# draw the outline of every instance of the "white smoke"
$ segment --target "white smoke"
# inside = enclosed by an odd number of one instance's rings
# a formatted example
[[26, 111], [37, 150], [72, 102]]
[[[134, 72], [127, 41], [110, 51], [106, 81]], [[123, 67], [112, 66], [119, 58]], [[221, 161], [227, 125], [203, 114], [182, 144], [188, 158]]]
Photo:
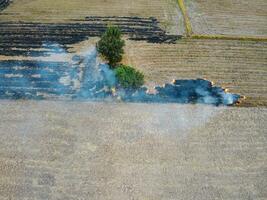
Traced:
[[[50, 50], [53, 54], [49, 56], [49, 60], [60, 60], [58, 67], [44, 66], [43, 61], [36, 61], [35, 66], [29, 68], [31, 73], [22, 72], [25, 74], [15, 74], [6, 72], [4, 76], [16, 78], [16, 82], [23, 86], [17, 90], [11, 91], [9, 96], [12, 97], [12, 93], [16, 94], [19, 98], [25, 96], [28, 98], [41, 98], [45, 99], [49, 98], [67, 98], [79, 100], [102, 100], [110, 99], [114, 100], [119, 99], [126, 102], [169, 103], [195, 103], [219, 105], [231, 105], [238, 100], [239, 95], [227, 93], [220, 87], [213, 87], [211, 82], [202, 79], [190, 80], [176, 80], [172, 83], [166, 84], [162, 87], [156, 86], [156, 92], [152, 93], [145, 87], [136, 90], [130, 89], [125, 89], [118, 86], [114, 71], [106, 64], [99, 57], [95, 46], [93, 45], [82, 51], [74, 54], [68, 53], [57, 43], [44, 43], [42, 47]], [[37, 91], [36, 95], [27, 92], [31, 88]], [[21, 73], [23, 63], [18, 63], [17, 66]], [[116, 98], [114, 98], [113, 88], [116, 88]], [[45, 65], [50, 65], [48, 61]]]

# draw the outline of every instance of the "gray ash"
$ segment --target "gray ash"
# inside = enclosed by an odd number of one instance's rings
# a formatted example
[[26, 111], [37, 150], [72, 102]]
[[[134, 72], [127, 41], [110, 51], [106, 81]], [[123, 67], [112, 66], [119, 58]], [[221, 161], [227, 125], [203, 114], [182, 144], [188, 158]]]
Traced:
[[201, 79], [193, 79], [191, 80], [176, 80], [172, 83], [165, 84], [164, 86], [156, 86], [156, 94], [149, 94], [147, 88], [141, 88], [140, 90], [128, 92], [124, 97], [123, 95], [123, 100], [131, 102], [150, 102], [171, 103], [180, 103], [184, 104], [189, 103], [193, 104], [198, 103], [202, 104], [223, 105], [232, 105], [238, 102], [241, 96], [236, 94], [227, 93], [222, 87], [213, 86], [211, 82], [207, 80]]
[[[0, 98], [5, 99], [60, 99], [97, 101], [110, 100], [117, 101], [117, 99], [127, 102], [162, 103], [197, 103], [217, 105], [232, 105], [238, 102], [240, 96], [235, 94], [227, 93], [223, 88], [219, 87], [213, 86], [211, 82], [203, 79], [189, 80], [176, 80], [172, 83], [165, 84], [165, 85], [156, 87], [156, 93], [149, 93], [147, 88], [143, 87], [137, 90], [121, 89], [117, 82], [114, 72], [105, 64], [98, 63], [96, 49], [94, 48], [82, 55], [75, 55], [70, 62], [33, 61], [28, 60], [18, 61], [12, 60], [0, 61]], [[116, 87], [116, 92], [113, 91]]]

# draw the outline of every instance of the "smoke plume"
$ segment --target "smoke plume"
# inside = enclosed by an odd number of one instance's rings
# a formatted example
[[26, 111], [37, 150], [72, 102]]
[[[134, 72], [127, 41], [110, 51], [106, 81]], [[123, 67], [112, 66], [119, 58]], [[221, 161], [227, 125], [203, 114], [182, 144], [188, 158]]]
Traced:
[[210, 81], [202, 79], [190, 80], [174, 80], [173, 83], [168, 83], [163, 86], [159, 86], [155, 87], [156, 93], [149, 93], [148, 89], [144, 86], [138, 90], [128, 89], [124, 89], [120, 87], [117, 81], [113, 70], [111, 70], [107, 64], [101, 62], [95, 47], [91, 47], [86, 51], [76, 55], [69, 59], [69, 55], [57, 44], [48, 44], [42, 44], [55, 52], [60, 52], [64, 62], [38, 61], [2, 61], [0, 64], [0, 97], [12, 99], [51, 99], [60, 98], [76, 100], [88, 100], [101, 101], [106, 100], [132, 102], [161, 103], [196, 103], [218, 105], [231, 105], [236, 103], [240, 97], [239, 95], [228, 93], [222, 88], [213, 85]]

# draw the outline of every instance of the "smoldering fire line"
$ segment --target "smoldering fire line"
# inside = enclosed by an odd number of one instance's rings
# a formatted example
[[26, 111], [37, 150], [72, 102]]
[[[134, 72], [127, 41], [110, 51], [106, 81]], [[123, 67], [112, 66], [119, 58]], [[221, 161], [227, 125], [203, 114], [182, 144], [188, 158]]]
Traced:
[[97, 54], [95, 47], [91, 47], [87, 52], [74, 56], [71, 61], [65, 62], [33, 61], [26, 60], [20, 61], [9, 60], [0, 62], [0, 98], [5, 99], [59, 99], [82, 100], [101, 101], [105, 100], [131, 102], [162, 103], [197, 103], [217, 105], [232, 105], [238, 102], [240, 96], [235, 94], [227, 93], [224, 89], [212, 85], [210, 81], [202, 79], [190, 80], [176, 80], [172, 83], [165, 84], [164, 86], [157, 86], [154, 93], [149, 93], [146, 86], [136, 90], [130, 89], [124, 89], [119, 86], [114, 73], [107, 64], [100, 63]]

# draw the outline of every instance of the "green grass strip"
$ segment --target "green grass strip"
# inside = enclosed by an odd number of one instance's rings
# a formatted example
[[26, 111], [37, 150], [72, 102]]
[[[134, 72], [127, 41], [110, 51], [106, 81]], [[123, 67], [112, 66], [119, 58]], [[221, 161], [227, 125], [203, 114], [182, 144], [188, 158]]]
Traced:
[[184, 2], [184, 0], [178, 0], [178, 4], [182, 13], [184, 19], [184, 23], [186, 30], [186, 34], [189, 38], [193, 33], [191, 23], [188, 15], [187, 12]]
[[190, 38], [197, 39], [209, 39], [226, 40], [232, 40], [249, 41], [267, 41], [267, 37], [248, 36], [240, 36], [236, 35], [238, 36], [230, 35], [204, 35], [198, 34], [194, 34], [190, 36], [192, 37]]

